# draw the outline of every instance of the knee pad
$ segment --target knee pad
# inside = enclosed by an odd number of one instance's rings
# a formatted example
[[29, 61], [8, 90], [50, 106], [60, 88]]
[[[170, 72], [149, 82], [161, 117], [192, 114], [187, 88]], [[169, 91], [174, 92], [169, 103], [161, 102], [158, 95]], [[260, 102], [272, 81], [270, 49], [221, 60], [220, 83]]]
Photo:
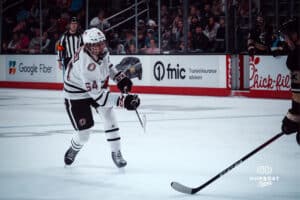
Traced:
[[104, 120], [104, 129], [105, 131], [118, 128], [118, 124], [116, 119], [114, 111], [112, 107], [108, 108], [101, 108], [100, 110]]

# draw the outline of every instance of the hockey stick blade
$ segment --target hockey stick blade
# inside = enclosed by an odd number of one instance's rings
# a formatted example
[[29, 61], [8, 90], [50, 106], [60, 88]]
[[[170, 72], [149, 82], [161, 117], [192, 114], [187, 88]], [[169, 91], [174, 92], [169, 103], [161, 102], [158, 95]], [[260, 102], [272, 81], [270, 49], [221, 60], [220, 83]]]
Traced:
[[177, 182], [171, 182], [171, 187], [175, 190], [179, 192], [189, 194], [193, 194], [197, 192], [198, 191], [196, 191], [192, 188], [185, 186]]
[[225, 169], [219, 173], [203, 184], [198, 187], [192, 188], [185, 186], [177, 182], [172, 182], [171, 185], [172, 188], [179, 192], [189, 194], [194, 194], [198, 192], [210, 184], [236, 167], [255, 154], [273, 142], [285, 134], [282, 132], [277, 134], [261, 145], [243, 157]]

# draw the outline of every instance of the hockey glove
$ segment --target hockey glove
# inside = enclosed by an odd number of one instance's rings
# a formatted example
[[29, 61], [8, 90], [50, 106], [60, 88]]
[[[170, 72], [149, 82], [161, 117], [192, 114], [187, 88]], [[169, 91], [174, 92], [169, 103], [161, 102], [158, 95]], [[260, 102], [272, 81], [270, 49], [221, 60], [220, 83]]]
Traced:
[[115, 79], [117, 83], [117, 85], [119, 89], [122, 93], [127, 93], [131, 91], [132, 86], [132, 82], [123, 72], [119, 72], [115, 77]]
[[282, 121], [282, 132], [288, 135], [299, 131], [299, 125], [298, 123], [293, 121], [289, 119], [285, 116], [283, 120]]
[[138, 95], [133, 95], [129, 94], [127, 95], [121, 96], [118, 101], [118, 106], [123, 107], [124, 107], [128, 110], [135, 110], [140, 104], [140, 97], [139, 99]]

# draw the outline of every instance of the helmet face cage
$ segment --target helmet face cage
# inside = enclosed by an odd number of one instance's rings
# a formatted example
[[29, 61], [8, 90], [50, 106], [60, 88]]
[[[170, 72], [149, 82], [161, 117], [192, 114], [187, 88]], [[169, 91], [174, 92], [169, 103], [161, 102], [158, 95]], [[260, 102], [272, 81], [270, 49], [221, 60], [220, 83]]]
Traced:
[[83, 40], [85, 47], [91, 54], [95, 55], [99, 55], [103, 53], [106, 45], [105, 44], [105, 40], [106, 40], [105, 36], [99, 29], [95, 28], [93, 28], [86, 30], [83, 34]]
[[85, 49], [89, 51], [91, 54], [99, 56], [100, 55], [104, 53], [104, 50], [106, 46], [105, 42], [103, 41], [104, 42], [93, 43], [89, 43], [85, 44]]

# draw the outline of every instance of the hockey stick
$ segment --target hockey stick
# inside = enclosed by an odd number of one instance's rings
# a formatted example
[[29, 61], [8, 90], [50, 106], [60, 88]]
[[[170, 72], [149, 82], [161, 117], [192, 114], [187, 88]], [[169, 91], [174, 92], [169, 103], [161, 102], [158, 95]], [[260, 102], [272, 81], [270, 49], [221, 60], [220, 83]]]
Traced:
[[213, 182], [219, 178], [224, 175], [231, 170], [236, 167], [243, 162], [256, 153], [268, 145], [273, 142], [280, 137], [285, 134], [282, 132], [274, 136], [263, 144], [258, 147], [251, 152], [246, 155], [239, 160], [234, 163], [206, 182], [198, 187], [193, 188], [183, 185], [180, 183], [176, 182], [172, 182], [171, 185], [172, 188], [179, 192], [189, 194], [194, 194], [198, 192]]
[[136, 114], [142, 127], [144, 131], [145, 134], [146, 130], [146, 119], [144, 114], [144, 121], [142, 120], [140, 115], [138, 111], [137, 110], [136, 108], [135, 110]]
[[[145, 134], [146, 130], [146, 117], [144, 114], [144, 122], [142, 119], [138, 111], [137, 110], [136, 108], [135, 111], [135, 112], [138, 118], [142, 128], [143, 128]], [[128, 91], [126, 86], [124, 89], [125, 90], [125, 94], [128, 94]]]

